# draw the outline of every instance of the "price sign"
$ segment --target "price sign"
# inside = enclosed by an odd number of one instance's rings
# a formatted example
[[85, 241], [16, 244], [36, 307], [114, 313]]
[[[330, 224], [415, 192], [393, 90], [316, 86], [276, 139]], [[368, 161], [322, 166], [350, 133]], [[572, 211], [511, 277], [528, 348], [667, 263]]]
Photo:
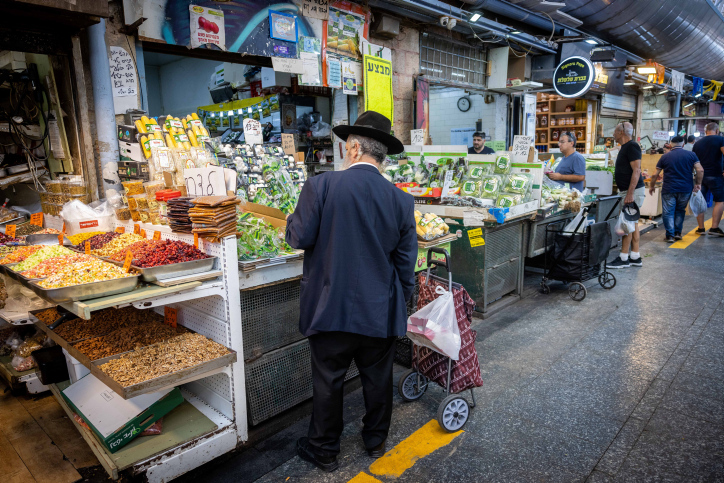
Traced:
[[448, 170], [447, 172], [446, 170], [445, 176], [442, 194], [441, 196], [442, 198], [447, 197], [449, 192], [450, 186], [452, 182], [453, 172], [452, 170]]
[[295, 155], [296, 151], [295, 143], [293, 134], [281, 133], [282, 141], [282, 147], [285, 154], [290, 155]]
[[174, 328], [178, 327], [177, 326], [177, 311], [174, 307], [166, 306], [164, 308], [164, 323]]
[[199, 237], [198, 233], [194, 233], [194, 245], [198, 250], [199, 246]]
[[146, 238], [146, 231], [144, 229], [140, 229], [140, 233], [139, 233], [142, 237]]
[[192, 197], [211, 196], [215, 196], [226, 195], [226, 185], [224, 175], [223, 168], [218, 166], [211, 166], [203, 168], [188, 168], [184, 170], [184, 182], [188, 195]]
[[125, 228], [123, 227], [117, 227], [114, 231], [120, 234], [126, 233], [125, 232]]
[[140, 226], [138, 224], [134, 224], [134, 234], [140, 234]]
[[6, 225], [5, 231], [5, 235], [14, 239], [16, 230], [16, 225], [12, 224], [14, 225]]
[[155, 231], [154, 233], [153, 240], [159, 241], [161, 238], [161, 232], [159, 231]]
[[91, 253], [91, 246], [90, 241], [86, 241], [85, 244], [85, 253], [88, 255], [92, 254]]
[[522, 163], [527, 162], [530, 149], [533, 143], [533, 137], [529, 136], [515, 135], [514, 138], [513, 145], [511, 149], [511, 162], [516, 163]]
[[62, 233], [66, 233], [66, 225], [64, 221], [62, 228]]
[[245, 142], [248, 144], [263, 144], [263, 138], [261, 125], [259, 121], [251, 118], [243, 119], [243, 127], [245, 138]]
[[61, 246], [64, 244], [64, 233], [63, 235], [62, 233], [58, 235], [58, 241]]
[[294, 58], [272, 57], [272, 64], [274, 72], [281, 72], [299, 74], [304, 74], [304, 69], [303, 60]]
[[39, 213], [35, 213], [30, 216], [30, 223], [37, 226], [43, 226], [43, 214], [44, 213], [40, 212]]
[[128, 273], [130, 270], [131, 264], [133, 259], [133, 255], [131, 251], [129, 249], [126, 254], [123, 267], [124, 272]]
[[424, 145], [424, 129], [416, 129], [410, 131], [411, 135], [411, 145]]

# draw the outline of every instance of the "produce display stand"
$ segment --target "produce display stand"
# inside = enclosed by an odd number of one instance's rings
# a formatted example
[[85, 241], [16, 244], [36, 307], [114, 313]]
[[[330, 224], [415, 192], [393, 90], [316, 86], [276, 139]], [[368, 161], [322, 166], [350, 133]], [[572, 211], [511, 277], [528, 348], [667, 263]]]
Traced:
[[[138, 437], [115, 453], [109, 453], [94, 434], [74, 422], [79, 431], [110, 476], [116, 480], [124, 470], [133, 474], [145, 473], [148, 482], [168, 481], [236, 448], [238, 444], [248, 439], [247, 413], [239, 293], [239, 276], [236, 241], [232, 235], [215, 244], [199, 239], [199, 249], [218, 258], [211, 273], [187, 275], [201, 279], [167, 286], [169, 279], [145, 285], [133, 291], [101, 298], [60, 304], [63, 308], [85, 319], [89, 319], [92, 313], [105, 308], [130, 306], [163, 313], [165, 306], [173, 306], [177, 311], [177, 323], [231, 349], [230, 354], [206, 364], [172, 374], [170, 378], [158, 378], [133, 386], [123, 388], [113, 382], [105, 381], [121, 397], [130, 397], [178, 385], [186, 401], [165, 417], [162, 435]], [[193, 235], [173, 233], [168, 226], [140, 224], [150, 239], [155, 231], [161, 232], [161, 239], [176, 240], [193, 243]], [[97, 376], [99, 361], [92, 362], [64, 341], [61, 345]], [[60, 394], [69, 382], [50, 385], [51, 391], [72, 421], [74, 415]], [[115, 226], [124, 228], [127, 233], [134, 231], [134, 223], [116, 221]], [[47, 331], [47, 326], [36, 319], [36, 325]]]

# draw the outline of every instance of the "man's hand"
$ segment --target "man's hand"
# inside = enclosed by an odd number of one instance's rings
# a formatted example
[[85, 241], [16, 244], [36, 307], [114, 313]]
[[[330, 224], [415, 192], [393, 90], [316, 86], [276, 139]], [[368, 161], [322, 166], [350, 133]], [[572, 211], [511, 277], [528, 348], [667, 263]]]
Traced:
[[654, 187], [653, 182], [651, 186], [649, 189], [649, 194], [652, 195], [653, 195], [655, 190], [655, 185]]
[[701, 189], [701, 184], [695, 184], [694, 187], [693, 192], [695, 192], [695, 193], [700, 191]]
[[290, 215], [291, 214], [287, 214], [285, 217], [285, 220], [289, 220], [288, 219]]
[[626, 196], [624, 200], [624, 204], [629, 204], [634, 202], [634, 195], [632, 191], [629, 191]]
[[554, 172], [550, 172], [546, 175], [552, 180], [558, 180], [560, 179], [562, 175], [558, 173]]

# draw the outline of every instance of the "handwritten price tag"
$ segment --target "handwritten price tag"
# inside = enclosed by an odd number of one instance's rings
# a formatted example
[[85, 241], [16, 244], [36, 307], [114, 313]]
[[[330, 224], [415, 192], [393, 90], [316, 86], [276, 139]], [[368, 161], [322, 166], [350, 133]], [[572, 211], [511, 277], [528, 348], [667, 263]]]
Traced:
[[198, 233], [194, 233], [194, 245], [198, 250], [199, 246], [199, 237]]
[[125, 227], [117, 227], [114, 231], [120, 234], [126, 233], [125, 232]]
[[322, 20], [328, 20], [329, 16], [329, 0], [302, 0], [302, 15], [306, 17], [319, 19]]
[[66, 225], [64, 221], [61, 232], [64, 233], [66, 233]]
[[161, 238], [161, 232], [159, 231], [155, 231], [154, 233], [153, 240], [159, 241]]
[[124, 272], [128, 273], [130, 270], [131, 264], [133, 259], [133, 255], [131, 251], [129, 249], [126, 254], [123, 267]]
[[88, 255], [92, 254], [91, 253], [91, 246], [90, 241], [86, 241], [85, 244], [85, 253]]
[[16, 230], [16, 225], [12, 224], [14, 225], [6, 225], [5, 231], [5, 235], [14, 239]]
[[411, 145], [423, 145], [424, 143], [424, 129], [416, 129], [410, 131], [411, 135]]
[[177, 326], [177, 311], [174, 307], [166, 306], [164, 308], [164, 323], [174, 328], [178, 327]]
[[295, 143], [293, 134], [282, 133], [281, 138], [282, 136], [282, 147], [285, 154], [290, 155], [294, 155], [296, 151]]
[[30, 216], [30, 223], [37, 226], [43, 226], [43, 214], [44, 213], [40, 212], [39, 213], [35, 213]]
[[140, 225], [136, 224], [134, 224], [134, 234], [140, 234]]
[[58, 242], [60, 246], [64, 245], [64, 233], [63, 235], [62, 233], [58, 235]]
[[146, 231], [144, 229], [140, 229], [140, 233], [139, 233], [142, 237], [146, 238]]

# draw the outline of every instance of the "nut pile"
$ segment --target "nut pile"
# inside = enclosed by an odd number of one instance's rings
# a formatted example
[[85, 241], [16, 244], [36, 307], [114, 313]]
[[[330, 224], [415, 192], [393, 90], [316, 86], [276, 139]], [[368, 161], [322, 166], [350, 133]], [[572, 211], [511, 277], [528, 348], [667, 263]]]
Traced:
[[183, 327], [174, 328], [159, 322], [152, 322], [116, 330], [103, 336], [84, 340], [75, 344], [75, 348], [92, 360], [96, 360], [165, 341], [187, 332]]
[[21, 272], [22, 275], [30, 279], [46, 278], [56, 273], [70, 265], [75, 263], [93, 260], [93, 258], [89, 255], [72, 253], [72, 255], [51, 258], [43, 261], [31, 269]]
[[125, 307], [127, 308], [117, 309], [110, 308], [93, 313], [91, 320], [85, 320], [78, 318], [66, 322], [55, 329], [55, 333], [69, 342], [73, 342], [88, 338], [101, 336], [122, 328], [136, 326], [156, 320], [161, 316], [151, 311], [139, 310], [132, 307]]
[[145, 238], [137, 234], [131, 233], [124, 233], [108, 242], [100, 248], [92, 251], [93, 255], [105, 257], [109, 256], [118, 251], [124, 251], [129, 246], [140, 241], [146, 240]]
[[105, 233], [100, 231], [90, 232], [80, 233], [67, 237], [73, 245], [78, 245], [88, 239], [93, 237]]
[[19, 247], [11, 253], [0, 259], [0, 264], [7, 264], [20, 262], [24, 260], [31, 255], [44, 247], [41, 245], [30, 245], [32, 246]]
[[116, 232], [109, 232], [107, 233], [103, 233], [94, 236], [82, 242], [75, 245], [74, 248], [78, 250], [85, 250], [85, 243], [89, 241], [91, 250], [96, 250], [100, 248], [113, 239], [121, 235]]
[[43, 230], [42, 226], [40, 226], [28, 223], [16, 226], [15, 236], [25, 236], [39, 232]]
[[209, 258], [207, 255], [192, 245], [181, 241], [173, 241], [165, 240], [160, 242], [153, 250], [134, 260], [134, 265], [138, 267], [145, 268]]
[[38, 285], [47, 289], [67, 287], [87, 283], [111, 280], [133, 276], [133, 274], [124, 272], [122, 268], [107, 262], [96, 259], [87, 261], [76, 263], [66, 267], [60, 271], [39, 282]]
[[55, 307], [53, 307], [45, 310], [34, 315], [38, 318], [38, 319], [46, 325], [50, 325], [61, 316]]
[[64, 247], [57, 245], [53, 245], [49, 246], [46, 246], [42, 248], [26, 258], [25, 260], [12, 267], [13, 271], [20, 272], [31, 269], [35, 267], [42, 262], [46, 260], [58, 257], [73, 255], [74, 253], [70, 250]]
[[197, 333], [188, 333], [156, 345], [142, 348], [101, 365], [100, 369], [106, 374], [124, 387], [129, 386], [198, 365], [202, 363], [221, 357], [229, 353], [227, 348]]

